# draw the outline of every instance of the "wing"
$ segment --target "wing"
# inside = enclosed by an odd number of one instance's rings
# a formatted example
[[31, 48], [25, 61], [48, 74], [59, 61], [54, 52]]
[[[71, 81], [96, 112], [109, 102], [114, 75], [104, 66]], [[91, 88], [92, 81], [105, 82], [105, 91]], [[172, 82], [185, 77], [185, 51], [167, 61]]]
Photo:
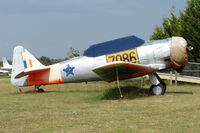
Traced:
[[145, 75], [154, 71], [156, 71], [156, 69], [148, 67], [143, 65], [131, 63], [125, 62], [113, 62], [109, 63], [105, 64], [107, 65], [103, 65], [99, 67], [94, 68], [93, 71], [94, 72], [98, 75], [104, 80], [109, 81], [107, 82], [115, 81], [117, 78], [117, 71], [120, 80], [123, 79], [127, 79], [136, 77], [140, 76]]
[[0, 73], [9, 73], [9, 71], [1, 70], [0, 69]]

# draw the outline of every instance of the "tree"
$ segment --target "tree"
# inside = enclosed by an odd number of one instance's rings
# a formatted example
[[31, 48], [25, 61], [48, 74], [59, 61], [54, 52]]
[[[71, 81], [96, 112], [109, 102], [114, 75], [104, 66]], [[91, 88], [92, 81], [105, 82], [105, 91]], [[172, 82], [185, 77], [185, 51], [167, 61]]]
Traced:
[[161, 27], [156, 26], [154, 31], [150, 38], [150, 40], [154, 40], [163, 39], [174, 36], [181, 36], [186, 39], [186, 40], [188, 43], [188, 45], [193, 47], [194, 48], [193, 51], [189, 52], [189, 61], [191, 61], [200, 62], [200, 33], [200, 0], [188, 0], [187, 5], [185, 8], [185, 10], [181, 12], [180, 13], [179, 17], [175, 17], [177, 16], [171, 10], [171, 16], [168, 18], [163, 18], [163, 22]]
[[43, 65], [51, 65], [52, 64], [51, 59], [45, 56], [43, 56], [38, 59]]
[[55, 64], [63, 61], [66, 59], [51, 59], [51, 64]]
[[[67, 55], [69, 58], [76, 57], [80, 56], [80, 54], [79, 50], [77, 50], [71, 47], [69, 52], [67, 52]], [[68, 59], [67, 56], [66, 59]]]
[[162, 25], [161, 27], [157, 26], [156, 27], [154, 33], [153, 31], [153, 35], [150, 36], [150, 40], [158, 40], [171, 37], [174, 36], [179, 36], [180, 34], [180, 28], [181, 30], [180, 23], [180, 19], [176, 17], [176, 16], [172, 11], [171, 14], [171, 18], [164, 17], [163, 20]]
[[[61, 62], [62, 61], [70, 59], [67, 57], [64, 58], [66, 59], [50, 59], [49, 57], [43, 56], [37, 59], [42, 63], [42, 64], [47, 66], [50, 65]], [[80, 54], [79, 50], [73, 49], [75, 48], [70, 48], [70, 52], [67, 53], [71, 54], [67, 56], [74, 57], [80, 56]]]
[[189, 0], [187, 3], [187, 7], [186, 7], [184, 12], [180, 12], [180, 15], [181, 23], [180, 23], [182, 27], [181, 32], [181, 36], [185, 38], [187, 40], [188, 44], [194, 48], [194, 50], [193, 50], [189, 53], [190, 61], [199, 62], [200, 62], [200, 28], [200, 0]]

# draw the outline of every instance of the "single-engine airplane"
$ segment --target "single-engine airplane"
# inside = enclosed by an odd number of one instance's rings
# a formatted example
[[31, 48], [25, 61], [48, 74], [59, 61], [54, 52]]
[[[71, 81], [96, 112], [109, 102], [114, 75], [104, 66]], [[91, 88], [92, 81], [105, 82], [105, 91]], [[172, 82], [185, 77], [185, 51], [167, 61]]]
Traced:
[[6, 70], [11, 70], [12, 68], [12, 66], [10, 65], [5, 57], [2, 57], [2, 61], [3, 67], [1, 67], [0, 72], [0, 73], [7, 74], [9, 75], [9, 71]]
[[2, 60], [3, 67], [1, 67], [0, 73], [3, 73], [8, 75], [8, 76], [12, 75], [10, 73], [12, 69], [12, 65], [9, 64], [6, 58], [6, 56], [5, 58], [3, 55]]
[[0, 70], [0, 73], [7, 74], [9, 74], [9, 71], [4, 70]]
[[6, 58], [6, 57], [3, 56], [2, 58], [3, 66], [1, 69], [6, 70], [11, 70], [12, 69], [12, 65], [9, 64]]
[[159, 40], [146, 43], [141, 39], [134, 36], [126, 37], [110, 41], [94, 45], [93, 45], [87, 49], [82, 57], [78, 57], [55, 64], [48, 66], [43, 65], [27, 50], [21, 46], [14, 47], [13, 58], [13, 66], [11, 79], [11, 83], [16, 86], [34, 86], [40, 92], [44, 91], [40, 86], [42, 85], [57, 84], [75, 82], [83, 82], [104, 80], [109, 82], [113, 81], [117, 81], [119, 90], [121, 95], [119, 80], [127, 79], [145, 75], [149, 74], [150, 82], [153, 84], [150, 88], [150, 92], [154, 95], [163, 95], [167, 89], [165, 84], [156, 73], [156, 71], [172, 68], [178, 71], [182, 70], [188, 61], [187, 48], [187, 43], [185, 39], [181, 37], [174, 37], [163, 40]]

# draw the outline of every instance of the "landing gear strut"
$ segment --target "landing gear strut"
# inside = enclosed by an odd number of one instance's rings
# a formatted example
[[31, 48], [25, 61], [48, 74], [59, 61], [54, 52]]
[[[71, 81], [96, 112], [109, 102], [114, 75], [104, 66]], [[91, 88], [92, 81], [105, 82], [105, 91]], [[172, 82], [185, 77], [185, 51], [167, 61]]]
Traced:
[[44, 92], [45, 91], [41, 88], [38, 88], [41, 86], [37, 85], [35, 87], [36, 91], [40, 93]]
[[117, 86], [119, 90], [120, 96], [122, 99], [123, 97], [121, 90], [119, 81], [118, 68], [116, 68], [116, 72], [117, 80]]
[[150, 93], [154, 95], [164, 95], [166, 90], [166, 84], [162, 81], [164, 80], [160, 79], [160, 77], [155, 73], [151, 73], [150, 75], [149, 73], [149, 77], [151, 84], [152, 82], [152, 86], [150, 88]]

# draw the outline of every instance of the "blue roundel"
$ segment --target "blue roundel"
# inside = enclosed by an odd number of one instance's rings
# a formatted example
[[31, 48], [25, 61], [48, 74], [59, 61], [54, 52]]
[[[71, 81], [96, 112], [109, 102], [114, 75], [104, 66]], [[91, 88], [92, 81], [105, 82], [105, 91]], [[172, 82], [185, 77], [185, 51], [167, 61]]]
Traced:
[[68, 77], [70, 75], [74, 76], [74, 72], [72, 71], [76, 68], [74, 67], [70, 67], [69, 63], [66, 68], [67, 69], [64, 69], [62, 70], [66, 72], [66, 77]]

